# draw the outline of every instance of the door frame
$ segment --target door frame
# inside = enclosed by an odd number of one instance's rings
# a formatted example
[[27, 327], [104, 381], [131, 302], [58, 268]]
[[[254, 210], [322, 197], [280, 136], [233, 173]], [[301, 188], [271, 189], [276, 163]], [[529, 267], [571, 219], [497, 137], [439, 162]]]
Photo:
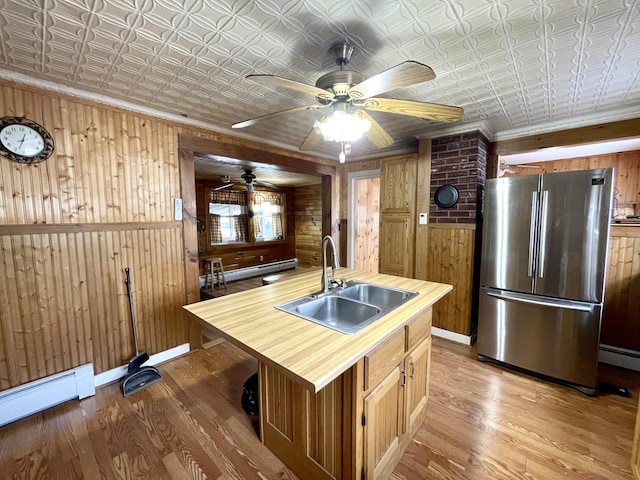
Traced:
[[357, 180], [376, 178], [380, 178], [381, 174], [381, 169], [374, 169], [376, 170], [371, 170], [352, 172], [348, 173], [348, 199], [347, 222], [347, 268], [354, 268], [355, 258], [354, 260], [355, 238], [355, 197], [354, 199], [355, 184]]

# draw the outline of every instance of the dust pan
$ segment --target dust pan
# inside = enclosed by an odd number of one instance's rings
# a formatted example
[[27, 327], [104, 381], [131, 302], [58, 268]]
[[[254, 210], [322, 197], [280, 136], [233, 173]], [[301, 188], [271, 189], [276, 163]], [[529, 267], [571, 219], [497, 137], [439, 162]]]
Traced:
[[121, 389], [124, 396], [126, 397], [151, 385], [161, 380], [162, 376], [156, 368], [152, 366], [144, 366], [137, 371], [126, 376], [124, 378], [121, 382]]
[[150, 359], [146, 352], [139, 352], [137, 336], [137, 331], [132, 298], [130, 276], [130, 271], [128, 267], [125, 270], [126, 277], [125, 281], [129, 303], [135, 349], [136, 354], [130, 361], [128, 367], [126, 376], [122, 379], [120, 386], [122, 393], [126, 397], [151, 385], [161, 380], [162, 376], [156, 368], [151, 366], [141, 366]]

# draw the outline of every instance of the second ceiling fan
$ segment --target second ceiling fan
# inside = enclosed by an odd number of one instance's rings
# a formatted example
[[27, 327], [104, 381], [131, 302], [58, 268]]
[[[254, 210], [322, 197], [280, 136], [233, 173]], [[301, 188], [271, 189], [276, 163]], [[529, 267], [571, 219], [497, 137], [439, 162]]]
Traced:
[[[350, 148], [349, 143], [364, 135], [379, 149], [393, 145], [393, 138], [366, 111], [386, 112], [442, 122], [455, 122], [463, 117], [463, 108], [416, 101], [376, 97], [378, 95], [434, 79], [436, 75], [429, 66], [413, 61], [406, 61], [368, 79], [361, 73], [351, 70], [345, 70], [344, 66], [349, 63], [354, 47], [344, 42], [335, 45], [330, 49], [340, 69], [321, 76], [314, 86], [272, 75], [249, 75], [248, 78], [268, 86], [288, 88], [315, 96], [318, 103], [285, 110], [265, 115], [234, 124], [231, 128], [245, 128], [260, 122], [296, 112], [317, 110], [332, 107], [333, 112], [322, 117], [314, 123], [314, 127], [300, 146], [302, 151], [314, 149], [322, 139], [342, 143], [340, 160], [344, 161], [345, 143], [349, 154]], [[356, 132], [350, 137], [352, 127]]]
[[243, 174], [241, 176], [242, 180], [238, 180], [232, 181], [230, 177], [226, 175], [221, 177], [221, 180], [224, 184], [213, 189], [214, 191], [218, 191], [226, 189], [231, 187], [236, 184], [244, 184], [248, 192], [254, 192], [254, 184], [258, 184], [270, 188], [275, 189], [279, 189], [281, 188], [270, 183], [259, 181], [256, 180], [256, 177], [250, 169], [245, 169]]

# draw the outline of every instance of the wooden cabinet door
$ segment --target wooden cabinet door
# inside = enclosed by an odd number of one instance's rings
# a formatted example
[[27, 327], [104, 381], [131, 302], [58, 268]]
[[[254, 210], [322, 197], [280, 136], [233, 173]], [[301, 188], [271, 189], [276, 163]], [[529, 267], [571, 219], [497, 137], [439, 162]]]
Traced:
[[380, 254], [379, 263], [379, 272], [381, 273], [412, 278], [413, 274], [414, 256], [414, 233], [413, 222], [409, 214], [398, 213], [382, 214], [380, 229], [380, 243], [379, 250]]
[[424, 418], [424, 414], [429, 394], [430, 365], [431, 353], [431, 336], [417, 346], [406, 359], [405, 373], [406, 375], [406, 396], [404, 430], [405, 433], [410, 433], [415, 431], [420, 425]]
[[417, 159], [415, 155], [406, 155], [385, 160], [382, 164], [381, 173], [381, 182], [379, 250], [379, 272], [382, 273], [413, 278], [415, 251], [415, 224]]
[[416, 198], [417, 159], [415, 155], [406, 155], [385, 160], [382, 162], [381, 175], [381, 200], [380, 208], [382, 213], [409, 213], [413, 214], [415, 210]]
[[367, 479], [386, 478], [392, 471], [401, 453], [400, 446], [400, 438], [402, 434], [403, 373], [401, 363], [364, 399], [365, 426], [364, 431], [364, 464]]

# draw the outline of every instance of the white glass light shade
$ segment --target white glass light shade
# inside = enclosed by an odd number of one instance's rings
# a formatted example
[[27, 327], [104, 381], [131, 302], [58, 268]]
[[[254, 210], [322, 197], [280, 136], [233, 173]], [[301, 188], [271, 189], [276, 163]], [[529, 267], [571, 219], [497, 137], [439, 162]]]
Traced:
[[371, 125], [369, 120], [358, 116], [354, 114], [341, 111], [336, 111], [322, 121], [315, 121], [314, 126], [316, 132], [322, 135], [325, 141], [348, 142], [354, 141], [362, 137], [369, 129]]

